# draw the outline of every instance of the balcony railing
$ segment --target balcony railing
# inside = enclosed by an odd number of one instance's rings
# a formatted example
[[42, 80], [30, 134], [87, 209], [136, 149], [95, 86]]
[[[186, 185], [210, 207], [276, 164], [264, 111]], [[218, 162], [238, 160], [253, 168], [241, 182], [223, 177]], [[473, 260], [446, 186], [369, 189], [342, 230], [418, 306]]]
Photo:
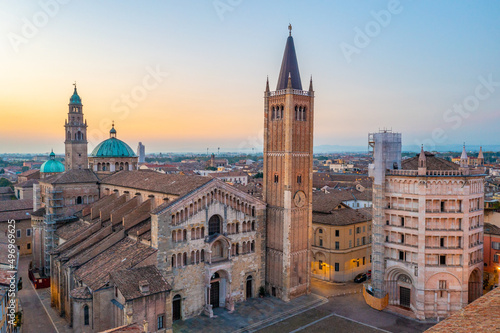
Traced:
[[464, 213], [460, 210], [445, 210], [443, 211], [439, 209], [426, 209], [426, 213]]
[[460, 228], [437, 228], [427, 227], [426, 225], [426, 231], [464, 231]]
[[386, 243], [390, 244], [406, 246], [416, 248], [419, 246], [417, 244], [413, 245], [413, 244], [404, 243], [392, 241], [388, 240], [390, 241], [386, 241]]
[[449, 250], [462, 249], [462, 246], [459, 245], [455, 246], [432, 246], [426, 245], [426, 249], [436, 249]]
[[[292, 94], [297, 95], [306, 96], [310, 96], [312, 95], [311, 92], [297, 89], [292, 89]], [[286, 94], [287, 90], [288, 89], [282, 89], [280, 90], [274, 91], [270, 91], [268, 94], [268, 96], [278, 96]]]

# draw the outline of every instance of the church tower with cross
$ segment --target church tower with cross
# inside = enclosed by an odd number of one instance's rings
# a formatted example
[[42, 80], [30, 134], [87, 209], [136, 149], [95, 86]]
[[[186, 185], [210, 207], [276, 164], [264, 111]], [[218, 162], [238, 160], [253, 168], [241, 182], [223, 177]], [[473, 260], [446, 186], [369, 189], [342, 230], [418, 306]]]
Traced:
[[264, 200], [267, 204], [267, 243], [266, 288], [269, 293], [286, 301], [310, 292], [310, 274], [311, 264], [309, 256], [311, 246], [312, 224], [312, 179], [313, 145], [314, 94], [311, 77], [309, 89], [303, 90], [290, 25], [276, 90], [271, 92], [267, 80], [264, 102]]
[[82, 108], [83, 108], [81, 99], [77, 92], [76, 83], [74, 83], [74, 92], [70, 99], [68, 115], [68, 118], [65, 122], [65, 170], [68, 171], [72, 169], [88, 169], [87, 137], [87, 124], [86, 120], [84, 121]]

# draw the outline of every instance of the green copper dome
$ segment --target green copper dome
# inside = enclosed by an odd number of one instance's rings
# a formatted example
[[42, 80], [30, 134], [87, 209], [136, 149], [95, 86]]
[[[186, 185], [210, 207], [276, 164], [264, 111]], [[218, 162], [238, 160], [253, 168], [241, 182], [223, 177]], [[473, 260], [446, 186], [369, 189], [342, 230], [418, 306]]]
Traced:
[[112, 137], [98, 144], [89, 156], [96, 157], [134, 157], [136, 156], [133, 150], [124, 142], [114, 137]]
[[55, 155], [52, 150], [50, 154], [50, 156], [49, 160], [45, 162], [41, 165], [40, 172], [45, 173], [60, 173], [65, 171], [65, 167], [64, 164], [59, 161], [55, 159]]
[[95, 157], [134, 157], [136, 156], [133, 150], [124, 142], [116, 138], [117, 132], [114, 126], [114, 121], [112, 127], [110, 131], [110, 138], [104, 141], [97, 145], [90, 155], [90, 156]]
[[81, 99], [77, 92], [76, 86], [75, 84], [74, 92], [72, 96], [70, 98], [70, 104], [77, 104], [81, 105], [82, 104]]

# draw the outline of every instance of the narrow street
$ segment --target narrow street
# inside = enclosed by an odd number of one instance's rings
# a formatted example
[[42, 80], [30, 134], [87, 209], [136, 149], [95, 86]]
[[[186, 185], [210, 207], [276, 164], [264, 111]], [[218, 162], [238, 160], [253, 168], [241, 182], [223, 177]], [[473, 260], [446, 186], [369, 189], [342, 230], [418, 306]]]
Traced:
[[52, 323], [50, 318], [44, 308], [29, 278], [28, 273], [29, 264], [31, 260], [31, 256], [21, 256], [19, 262], [19, 276], [22, 277], [23, 284], [23, 288], [19, 291], [18, 296], [23, 309], [23, 323], [21, 328], [23, 333], [51, 333], [58, 332]]

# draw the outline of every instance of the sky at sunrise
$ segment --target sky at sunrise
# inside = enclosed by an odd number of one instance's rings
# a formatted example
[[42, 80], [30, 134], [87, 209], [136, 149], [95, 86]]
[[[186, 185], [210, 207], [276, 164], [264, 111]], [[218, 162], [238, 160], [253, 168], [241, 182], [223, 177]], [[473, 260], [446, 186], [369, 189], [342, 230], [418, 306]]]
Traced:
[[477, 145], [498, 144], [500, 133], [500, 1], [278, 1], [223, 0], [189, 1], [100, 1], [66, 0], [0, 1], [0, 153], [64, 151], [64, 125], [75, 80], [88, 124], [89, 151], [107, 137], [113, 119], [119, 137], [135, 150], [139, 141], [145, 143], [147, 152], [202, 151], [262, 149], [263, 95], [267, 75], [274, 90], [288, 33], [287, 25], [291, 23], [303, 87], [307, 90], [309, 78], [313, 76], [315, 93], [315, 145], [367, 146], [367, 133], [388, 127], [403, 134], [403, 144], [428, 146], [463, 143]]

